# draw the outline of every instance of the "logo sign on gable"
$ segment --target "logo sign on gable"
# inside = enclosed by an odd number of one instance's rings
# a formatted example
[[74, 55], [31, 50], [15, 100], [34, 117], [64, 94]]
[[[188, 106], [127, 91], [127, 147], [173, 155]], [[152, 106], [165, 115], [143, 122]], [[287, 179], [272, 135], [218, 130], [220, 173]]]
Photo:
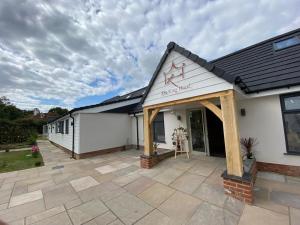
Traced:
[[182, 85], [180, 84], [183, 79], [184, 81], [184, 73], [185, 63], [181, 63], [180, 65], [175, 65], [173, 61], [172, 63], [170, 69], [165, 72], [163, 72], [164, 76], [165, 89], [161, 92], [162, 96], [176, 94], [185, 90], [191, 88], [190, 82], [189, 84]]

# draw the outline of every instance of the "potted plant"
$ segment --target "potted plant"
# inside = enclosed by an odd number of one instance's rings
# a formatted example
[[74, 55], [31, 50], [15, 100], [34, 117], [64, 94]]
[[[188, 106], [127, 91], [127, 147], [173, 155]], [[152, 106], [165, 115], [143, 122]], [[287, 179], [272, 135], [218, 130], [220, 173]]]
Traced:
[[158, 154], [157, 149], [159, 144], [155, 142], [153, 144], [153, 150], [155, 155], [157, 155]]
[[254, 155], [253, 157], [253, 147], [258, 143], [256, 138], [248, 137], [250, 138], [241, 138], [240, 142], [242, 146], [246, 152], [246, 158], [249, 159], [253, 159]]
[[32, 156], [33, 158], [37, 158], [39, 153], [39, 147], [37, 145], [33, 145], [32, 148]]

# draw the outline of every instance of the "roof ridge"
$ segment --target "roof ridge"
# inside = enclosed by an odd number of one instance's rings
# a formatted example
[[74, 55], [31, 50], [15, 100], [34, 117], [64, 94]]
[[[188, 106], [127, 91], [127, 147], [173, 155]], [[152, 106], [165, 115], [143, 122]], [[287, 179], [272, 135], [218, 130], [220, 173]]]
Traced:
[[147, 96], [149, 92], [165, 61], [172, 50], [176, 51], [177, 52], [196, 63], [210, 72], [230, 83], [236, 84], [237, 85], [243, 90], [247, 90], [247, 86], [246, 85], [239, 76], [235, 76], [230, 74], [223, 69], [208, 61], [189, 51], [175, 43], [175, 42], [172, 41], [168, 43], [168, 44], [164, 54], [161, 58], [153, 74], [148, 86], [146, 90], [146, 92], [141, 101], [143, 103]]
[[264, 44], [268, 42], [273, 41], [279, 38], [281, 38], [285, 36], [290, 35], [294, 33], [296, 33], [300, 31], [300, 28], [299, 28], [292, 30], [288, 32], [278, 35], [274, 37], [272, 37], [260, 42], [249, 46], [236, 51], [225, 55], [210, 61], [210, 63], [213, 63], [219, 60], [232, 56], [237, 54], [248, 50], [256, 47], [260, 45]]

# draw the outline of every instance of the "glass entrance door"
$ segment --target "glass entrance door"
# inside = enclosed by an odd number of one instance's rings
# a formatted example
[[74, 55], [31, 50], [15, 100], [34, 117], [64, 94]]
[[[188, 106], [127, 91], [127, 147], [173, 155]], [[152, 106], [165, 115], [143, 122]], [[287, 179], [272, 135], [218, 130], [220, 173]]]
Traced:
[[191, 146], [193, 151], [201, 152], [205, 152], [205, 142], [204, 123], [204, 118], [203, 111], [201, 110], [194, 110], [190, 112], [190, 118], [191, 138]]

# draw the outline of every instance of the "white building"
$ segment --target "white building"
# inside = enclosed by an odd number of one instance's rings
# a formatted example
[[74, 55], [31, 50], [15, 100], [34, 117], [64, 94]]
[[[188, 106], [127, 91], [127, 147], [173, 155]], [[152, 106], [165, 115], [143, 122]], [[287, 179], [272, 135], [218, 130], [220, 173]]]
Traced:
[[[251, 46], [215, 60], [208, 62], [172, 42], [170, 43], [156, 69], [148, 87], [133, 92], [122, 96], [117, 96], [99, 104], [74, 109], [68, 114], [48, 124], [49, 140], [74, 154], [78, 158], [135, 147], [144, 147], [144, 123], [143, 108], [147, 110], [154, 106], [160, 110], [152, 125], [153, 141], [159, 143], [159, 148], [173, 150], [172, 134], [175, 128], [181, 126], [187, 128], [189, 136], [186, 146], [192, 154], [201, 154], [224, 157], [230, 151], [224, 147], [229, 146], [229, 142], [225, 144], [223, 125], [221, 119], [225, 116], [220, 107], [221, 103], [220, 98], [214, 97], [216, 94], [233, 93], [236, 107], [237, 137], [252, 137], [257, 139], [258, 143], [255, 147], [255, 155], [259, 169], [278, 172], [291, 175], [300, 175], [300, 37], [299, 29]], [[212, 96], [209, 100], [210, 108], [206, 103], [201, 96]], [[144, 152], [150, 157], [152, 152], [148, 145]], [[193, 101], [197, 95], [202, 100]]]

